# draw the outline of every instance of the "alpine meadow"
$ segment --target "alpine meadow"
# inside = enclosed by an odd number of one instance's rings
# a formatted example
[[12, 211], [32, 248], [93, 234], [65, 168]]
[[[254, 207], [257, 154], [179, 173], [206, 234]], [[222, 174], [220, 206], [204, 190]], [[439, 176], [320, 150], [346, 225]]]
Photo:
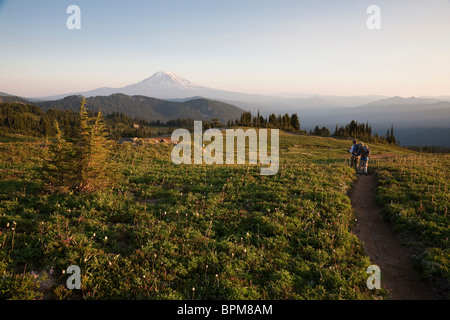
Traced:
[[[0, 255], [0, 301], [15, 311], [30, 310], [28, 300], [44, 300], [42, 314], [54, 313], [53, 304], [100, 304], [98, 310], [130, 313], [141, 305], [151, 318], [159, 310], [163, 316], [230, 317], [253, 315], [281, 318], [309, 316], [308, 305], [317, 316], [354, 312], [357, 304], [365, 309], [357, 315], [380, 314], [385, 300], [444, 301], [450, 300], [450, 185], [450, 87], [449, 76], [450, 1], [441, 0], [356, 1], [204, 1], [80, 1], [75, 2], [0, 0]], [[422, 312], [419, 302], [400, 307], [402, 312]], [[27, 301], [26, 308], [18, 308], [11, 300]], [[112, 301], [111, 307], [100, 303]]]
[[[280, 299], [389, 299], [388, 290], [368, 290], [366, 268], [373, 264], [362, 248], [362, 243], [352, 231], [357, 219], [348, 194], [356, 178], [354, 169], [350, 168], [347, 149], [351, 142], [348, 138], [320, 137], [304, 133], [280, 132], [279, 172], [272, 176], [260, 175], [261, 164], [174, 164], [171, 159], [172, 143], [149, 143], [143, 139], [120, 143], [105, 138], [102, 115], [88, 117], [84, 99], [81, 105], [76, 138], [64, 138], [58, 126], [54, 137], [35, 137], [9, 133], [1, 143], [0, 223], [1, 227], [1, 296], [7, 299], [165, 299], [273, 300]], [[376, 197], [393, 227], [414, 251], [415, 262], [423, 277], [433, 283], [440, 292], [446, 292], [448, 283], [448, 194], [449, 157], [416, 153], [382, 141], [370, 144], [373, 160], [370, 169], [379, 179]], [[71, 264], [81, 268], [81, 290], [67, 289], [65, 271]]]

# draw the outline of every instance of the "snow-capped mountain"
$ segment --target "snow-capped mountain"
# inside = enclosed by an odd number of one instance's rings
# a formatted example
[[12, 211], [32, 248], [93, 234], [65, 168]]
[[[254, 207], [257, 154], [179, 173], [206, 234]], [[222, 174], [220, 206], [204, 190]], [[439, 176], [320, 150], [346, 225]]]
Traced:
[[209, 99], [215, 99], [228, 102], [239, 101], [252, 101], [262, 102], [273, 99], [275, 97], [264, 96], [214, 89], [198, 85], [172, 72], [166, 71], [160, 71], [155, 73], [151, 76], [139, 82], [120, 88], [114, 88], [104, 87], [85, 92], [63, 94], [49, 97], [43, 97], [37, 98], [43, 100], [57, 100], [69, 96], [76, 95], [80, 95], [88, 98], [96, 96], [106, 96], [118, 93], [132, 96], [139, 95], [167, 100], [183, 100], [195, 97], [201, 97]]
[[200, 86], [187, 80], [172, 72], [168, 71], [161, 71], [154, 74], [150, 77], [136, 84], [130, 86], [139, 86], [137, 85], [145, 86], [149, 86], [165, 88], [171, 87], [184, 88], [191, 88], [196, 89], [201, 88]]
[[342, 97], [324, 96], [300, 97], [285, 98], [274, 96], [258, 94], [252, 94], [222, 90], [205, 87], [194, 83], [172, 72], [166, 71], [160, 71], [155, 73], [151, 76], [139, 82], [120, 88], [114, 88], [104, 87], [85, 92], [71, 93], [48, 97], [36, 98], [42, 100], [58, 100], [68, 96], [77, 95], [86, 97], [107, 96], [118, 93], [131, 96], [140, 95], [164, 100], [185, 101], [199, 97], [207, 99], [216, 100], [235, 105], [245, 110], [250, 110], [256, 112], [259, 110], [263, 113], [273, 112], [274, 108], [282, 112], [296, 111], [307, 108], [315, 110], [324, 108], [355, 107], [367, 103], [379, 100], [382, 96]]
[[166, 71], [160, 71], [155, 73], [151, 76], [139, 82], [120, 88], [116, 88], [104, 87], [84, 92], [70, 93], [47, 97], [39, 98], [43, 100], [56, 100], [73, 95], [80, 95], [85, 97], [106, 96], [117, 93], [120, 93], [128, 95], [140, 95], [162, 99], [173, 99], [190, 97], [200, 95], [197, 93], [203, 93], [211, 89], [200, 86], [187, 80], [172, 72]]
[[[403, 143], [412, 144], [426, 137], [427, 144], [448, 146], [448, 139], [442, 142], [442, 137], [446, 138], [449, 128], [448, 123], [449, 115], [448, 96], [434, 97], [406, 98], [371, 95], [367, 96], [342, 96], [282, 94], [282, 96], [270, 95], [252, 94], [214, 89], [198, 85], [183, 78], [172, 72], [160, 71], [141, 81], [121, 88], [111, 88], [105, 87], [85, 92], [65, 94], [51, 97], [39, 98], [23, 98], [29, 101], [41, 101], [58, 100], [70, 96], [99, 97], [98, 101], [109, 101], [101, 108], [106, 111], [108, 107], [116, 107], [119, 112], [133, 112], [139, 117], [151, 116], [149, 107], [150, 102], [142, 105], [143, 101], [149, 101], [153, 98], [171, 101], [164, 101], [162, 109], [167, 109], [167, 102], [177, 102], [181, 103], [199, 100], [210, 100], [206, 104], [205, 111], [210, 107], [212, 102], [222, 102], [256, 114], [258, 111], [262, 116], [267, 116], [272, 113], [280, 114], [287, 113], [300, 113], [302, 129], [313, 129], [316, 125], [332, 128], [337, 124], [347, 124], [351, 120], [362, 122], [370, 121], [373, 131], [385, 132], [395, 122], [396, 135]], [[171, 110], [173, 116], [194, 117], [201, 118], [188, 108], [181, 113]], [[225, 107], [221, 105], [214, 110], [222, 109], [223, 115], [216, 112], [215, 117], [224, 117], [231, 114], [232, 119], [237, 118]], [[409, 130], [414, 127], [415, 133], [418, 126], [424, 128], [417, 138], [412, 139], [413, 134]], [[0, 101], [17, 101], [18, 97], [2, 95]], [[128, 98], [122, 97], [114, 94], [127, 94]], [[135, 103], [131, 108], [131, 102]], [[143, 112], [138, 114], [136, 110]], [[442, 129], [447, 131], [436, 131]]]
[[192, 96], [196, 96], [209, 90], [208, 88], [200, 86], [181, 77], [173, 72], [165, 71], [160, 71], [145, 79], [137, 83], [126, 86], [117, 90], [121, 93], [131, 95], [141, 95], [163, 99], [184, 98]]

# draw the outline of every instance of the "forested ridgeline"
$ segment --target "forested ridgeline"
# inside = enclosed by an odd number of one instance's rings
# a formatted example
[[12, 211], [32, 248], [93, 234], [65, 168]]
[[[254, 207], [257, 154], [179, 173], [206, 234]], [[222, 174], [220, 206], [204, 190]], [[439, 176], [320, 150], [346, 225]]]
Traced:
[[[55, 137], [57, 133], [54, 123], [58, 122], [60, 129], [67, 138], [73, 138], [78, 135], [79, 113], [72, 110], [49, 109], [45, 111], [38, 106], [20, 103], [0, 103], [0, 135], [19, 134], [35, 137]], [[170, 133], [177, 128], [185, 128], [189, 130], [194, 130], [194, 119], [180, 118], [166, 121], [154, 120], [150, 121], [131, 117], [121, 112], [113, 112], [104, 116], [105, 129], [110, 139], [128, 138], [132, 137], [143, 138], [161, 135]], [[273, 113], [265, 117], [259, 114], [253, 115], [249, 112], [244, 112], [238, 120], [226, 122], [227, 127], [238, 126], [245, 127], [274, 128], [290, 132], [308, 134], [306, 130], [301, 130], [300, 119], [297, 113], [291, 114], [277, 115]], [[361, 139], [367, 142], [377, 142], [393, 144], [400, 142], [395, 138], [393, 125], [385, 137], [372, 132], [371, 126], [367, 123], [359, 123], [353, 120], [348, 125], [337, 127], [333, 135], [327, 127], [319, 128], [318, 126], [313, 130], [308, 131], [310, 135]], [[213, 118], [209, 121], [203, 121], [203, 129], [225, 127], [218, 118]], [[94, 117], [96, 113], [88, 109], [89, 116]]]
[[307, 131], [301, 128], [300, 119], [297, 113], [280, 115], [282, 114], [277, 115], [273, 113], [265, 117], [258, 112], [255, 116], [250, 112], [244, 112], [241, 117], [241, 118], [234, 121], [228, 121], [227, 126], [241, 126], [248, 127], [271, 128], [275, 128], [289, 132], [308, 134], [316, 136], [346, 138], [354, 138], [366, 141], [371, 143], [376, 142], [399, 145], [399, 141], [394, 134], [394, 126], [387, 130], [386, 136], [379, 135], [377, 132], [373, 133], [371, 125], [368, 123], [360, 123], [354, 120], [344, 126], [338, 126], [337, 123], [335, 131], [332, 135], [330, 131], [327, 127], [320, 128], [318, 125], [312, 130]]
[[[0, 135], [11, 134], [21, 134], [36, 137], [55, 137], [57, 133], [55, 126], [55, 121], [58, 122], [60, 129], [67, 138], [72, 138], [77, 137], [80, 118], [78, 112], [71, 110], [48, 109], [46, 112], [38, 106], [20, 103], [0, 103]], [[165, 121], [157, 120], [148, 121], [140, 118], [133, 118], [123, 113], [117, 112], [113, 112], [104, 116], [106, 131], [110, 139], [115, 139], [135, 137], [143, 138], [167, 134], [178, 128], [185, 128], [192, 131], [194, 127], [194, 120], [189, 118], [178, 118]], [[291, 117], [288, 115], [282, 116], [273, 116], [275, 120], [271, 120], [269, 127], [298, 132], [301, 128], [296, 114]], [[209, 121], [202, 120], [203, 129], [217, 128], [226, 127], [218, 118], [213, 118]], [[252, 122], [246, 122], [248, 113], [244, 113], [240, 121], [236, 119], [236, 123], [230, 122], [226, 125], [252, 126]], [[97, 113], [87, 109], [89, 117], [95, 117]], [[261, 123], [255, 122], [255, 126], [266, 126], [263, 119]]]
[[[54, 137], [58, 134], [55, 125], [55, 121], [59, 124], [59, 128], [67, 138], [73, 138], [78, 135], [78, 131], [80, 118], [78, 112], [70, 110], [49, 109], [45, 112], [39, 107], [31, 104], [13, 103], [0, 103], [0, 135], [15, 134], [19, 134], [36, 137]], [[142, 138], [162, 134], [169, 132], [166, 128], [175, 127], [193, 127], [193, 120], [187, 119], [180, 119], [163, 122], [158, 120], [150, 122], [137, 118], [133, 118], [125, 114], [116, 112], [104, 116], [105, 125], [109, 138], [116, 139], [131, 137], [137, 137]], [[87, 110], [88, 116], [93, 117], [98, 113]]]

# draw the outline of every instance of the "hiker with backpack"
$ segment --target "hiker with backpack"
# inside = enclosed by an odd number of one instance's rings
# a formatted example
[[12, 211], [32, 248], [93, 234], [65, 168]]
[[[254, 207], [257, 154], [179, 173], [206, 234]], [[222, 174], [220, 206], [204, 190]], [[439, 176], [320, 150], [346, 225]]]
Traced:
[[355, 170], [356, 172], [358, 167], [358, 162], [360, 155], [359, 153], [358, 155], [359, 149], [359, 144], [357, 144], [357, 139], [353, 140], [353, 144], [349, 149], [348, 151], [351, 153], [351, 160], [350, 167], [354, 168]]
[[361, 156], [359, 164], [359, 167], [357, 171], [358, 174], [362, 174], [367, 175], [368, 173], [368, 165], [369, 157], [371, 153], [370, 148], [366, 145], [362, 144], [361, 152]]

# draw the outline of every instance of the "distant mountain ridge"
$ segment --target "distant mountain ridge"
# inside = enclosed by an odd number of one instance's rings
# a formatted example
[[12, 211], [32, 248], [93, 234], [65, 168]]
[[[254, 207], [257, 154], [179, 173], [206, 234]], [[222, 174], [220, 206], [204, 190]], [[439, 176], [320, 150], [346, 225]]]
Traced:
[[16, 96], [7, 94], [8, 93], [0, 93], [0, 103], [14, 102], [17, 103], [31, 103], [31, 100], [28, 100], [28, 99]]
[[442, 99], [430, 98], [425, 98], [419, 97], [421, 98], [414, 97], [402, 98], [404, 97], [394, 96], [396, 97], [392, 97], [385, 99], [381, 99], [364, 105], [361, 107], [382, 106], [390, 106], [394, 105], [398, 106], [403, 105], [420, 105], [431, 104], [443, 101], [446, 101]]
[[58, 95], [48, 97], [34, 98], [40, 100], [58, 100], [71, 95], [81, 95], [85, 97], [107, 96], [119, 93], [131, 96], [146, 96], [162, 100], [181, 101], [187, 101], [201, 98], [221, 101], [225, 103], [234, 105], [247, 111], [256, 112], [260, 111], [263, 116], [272, 113], [302, 113], [307, 115], [314, 113], [345, 108], [394, 106], [407, 105], [423, 105], [435, 103], [442, 101], [450, 101], [450, 96], [430, 97], [413, 97], [407, 98], [397, 97], [390, 97], [379, 95], [351, 96], [322, 95], [312, 94], [295, 94], [284, 93], [276, 95], [253, 94], [209, 88], [192, 82], [170, 71], [160, 71], [141, 81], [119, 88], [102, 87], [90, 91]]
[[[244, 110], [232, 105], [217, 101], [205, 99], [197, 99], [180, 102], [169, 101], [143, 96], [130, 96], [122, 94], [113, 94], [108, 96], [99, 96], [88, 98], [86, 104], [87, 109], [97, 112], [100, 111], [105, 114], [116, 112], [120, 112], [126, 114], [131, 117], [139, 118], [150, 121], [165, 121], [180, 118], [190, 118], [196, 120], [210, 120], [217, 117], [222, 123], [240, 118]], [[43, 110], [47, 110], [51, 108], [56, 109], [78, 111], [83, 96], [69, 96], [59, 100], [35, 102], [34, 104], [40, 106]]]
[[104, 96], [120, 93], [131, 96], [138, 95], [156, 98], [163, 100], [181, 100], [185, 101], [197, 97], [208, 99], [216, 100], [235, 105], [240, 108], [257, 112], [259, 109], [264, 115], [273, 112], [298, 112], [298, 109], [314, 107], [321, 108], [354, 107], [388, 97], [379, 95], [375, 96], [356, 96], [348, 97], [313, 95], [299, 95], [295, 94], [282, 97], [276, 95], [254, 94], [215, 89], [196, 84], [170, 71], [160, 71], [155, 73], [150, 77], [136, 83], [119, 88], [103, 87], [88, 91], [34, 98], [40, 100], [58, 100], [71, 95], [81, 95], [85, 97]]
[[373, 132], [384, 135], [391, 125], [394, 125], [395, 131], [395, 136], [399, 139], [402, 146], [409, 145], [421, 145], [450, 147], [450, 101], [440, 101], [439, 99], [427, 98], [408, 98], [394, 97], [392, 98], [379, 100], [359, 107], [335, 109], [320, 113], [316, 111], [306, 111], [300, 114], [301, 123], [303, 127], [316, 125], [328, 127], [332, 132], [336, 125], [342, 125], [348, 123], [349, 119], [364, 123], [368, 122], [372, 126]]
[[[181, 117], [196, 118], [200, 120], [210, 117], [218, 117], [222, 122], [239, 118], [243, 111], [250, 111], [255, 115], [258, 111], [263, 117], [271, 114], [298, 113], [302, 129], [313, 129], [316, 125], [328, 127], [332, 132], [336, 125], [345, 125], [351, 121], [368, 122], [381, 134], [385, 134], [386, 130], [393, 124], [399, 134], [405, 132], [401, 141], [414, 145], [413, 136], [428, 141], [427, 145], [450, 146], [450, 95], [443, 95], [435, 97], [426, 96], [402, 98], [398, 96], [390, 97], [379, 95], [349, 96], [285, 93], [274, 95], [250, 94], [209, 88], [194, 83], [168, 71], [160, 71], [141, 81], [121, 88], [111, 88], [105, 87], [85, 92], [40, 98], [22, 98], [0, 94], [0, 101], [15, 101], [23, 103], [30, 101], [45, 108], [52, 105], [64, 108], [78, 108], [80, 96], [87, 97], [95, 110], [123, 112], [128, 115], [148, 119], [166, 120]], [[421, 128], [421, 134], [413, 134], [415, 128]]]

